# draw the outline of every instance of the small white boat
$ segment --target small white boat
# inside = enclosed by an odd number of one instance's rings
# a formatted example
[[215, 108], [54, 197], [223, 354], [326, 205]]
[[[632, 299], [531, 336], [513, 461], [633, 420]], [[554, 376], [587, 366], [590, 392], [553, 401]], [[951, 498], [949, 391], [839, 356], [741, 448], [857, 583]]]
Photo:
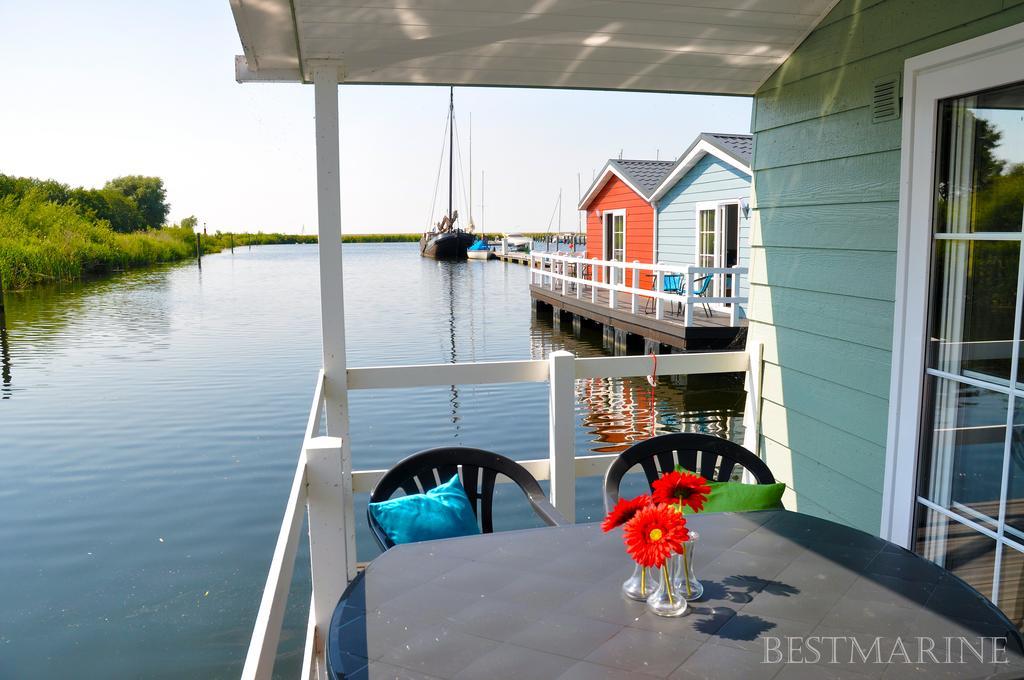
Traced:
[[529, 250], [533, 244], [533, 239], [520, 233], [511, 233], [503, 235], [510, 251]]
[[487, 243], [481, 238], [466, 249], [466, 255], [469, 259], [480, 260], [488, 260], [492, 255]]

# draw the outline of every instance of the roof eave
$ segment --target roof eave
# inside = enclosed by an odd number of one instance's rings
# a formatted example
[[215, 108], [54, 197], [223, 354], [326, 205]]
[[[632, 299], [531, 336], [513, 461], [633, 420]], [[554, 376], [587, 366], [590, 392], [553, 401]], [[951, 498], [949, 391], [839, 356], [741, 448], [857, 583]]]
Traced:
[[651, 196], [650, 201], [658, 201], [695, 166], [698, 161], [706, 155], [710, 154], [734, 168], [752, 177], [752, 170], [749, 164], [728, 150], [710, 141], [706, 135], [702, 133], [691, 145], [672, 169], [655, 189]]

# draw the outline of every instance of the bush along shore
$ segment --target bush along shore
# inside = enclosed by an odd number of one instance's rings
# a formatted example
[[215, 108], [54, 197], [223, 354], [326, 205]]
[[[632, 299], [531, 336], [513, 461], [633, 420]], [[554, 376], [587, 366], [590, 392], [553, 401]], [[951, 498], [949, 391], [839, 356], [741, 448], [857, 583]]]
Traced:
[[[111, 180], [101, 189], [74, 188], [56, 181], [0, 175], [0, 290], [17, 290], [40, 284], [60, 282], [132, 268], [193, 258], [197, 253], [196, 231], [198, 220], [191, 216], [174, 225], [165, 225], [169, 209], [162, 180], [155, 177], [128, 176]], [[316, 243], [316, 236], [274, 233], [216, 233], [202, 236], [201, 245], [203, 254], [215, 253], [233, 246], [308, 243]], [[420, 235], [383, 234], [345, 237], [354, 242], [371, 241], [416, 240]]]

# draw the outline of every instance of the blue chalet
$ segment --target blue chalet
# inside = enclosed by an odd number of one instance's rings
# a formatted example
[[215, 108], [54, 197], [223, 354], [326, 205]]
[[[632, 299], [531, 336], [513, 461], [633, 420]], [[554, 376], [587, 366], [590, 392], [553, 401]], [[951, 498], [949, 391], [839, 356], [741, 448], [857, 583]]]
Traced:
[[[654, 246], [654, 261], [673, 265], [707, 267], [750, 266], [750, 213], [752, 136], [702, 133], [680, 157], [653, 194], [652, 202], [655, 207]], [[716, 277], [711, 295], [717, 297], [734, 295], [729, 289], [729, 277]], [[748, 280], [744, 276], [741, 280], [739, 295], [748, 296]]]

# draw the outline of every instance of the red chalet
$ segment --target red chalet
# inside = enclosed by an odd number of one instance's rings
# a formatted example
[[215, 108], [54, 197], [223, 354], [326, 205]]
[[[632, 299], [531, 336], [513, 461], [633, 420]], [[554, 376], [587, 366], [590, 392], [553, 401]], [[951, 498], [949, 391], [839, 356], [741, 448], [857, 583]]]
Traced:
[[652, 199], [654, 192], [674, 165], [674, 161], [610, 159], [580, 201], [579, 209], [586, 212], [586, 257], [607, 260], [653, 263], [655, 232], [655, 212]]

